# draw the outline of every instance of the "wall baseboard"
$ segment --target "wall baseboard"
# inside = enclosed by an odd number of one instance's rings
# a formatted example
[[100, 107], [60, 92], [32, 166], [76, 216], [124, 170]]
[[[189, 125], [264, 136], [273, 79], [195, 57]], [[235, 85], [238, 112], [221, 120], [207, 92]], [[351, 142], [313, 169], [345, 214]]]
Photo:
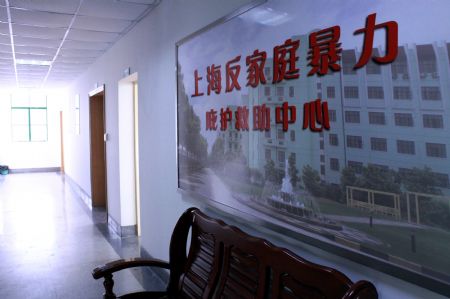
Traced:
[[[154, 267], [147, 267], [146, 269], [150, 270], [152, 272], [160, 279], [163, 284], [167, 286], [168, 285], [170, 276], [168, 271], [162, 268]], [[140, 249], [141, 253], [141, 257], [145, 259], [154, 259], [154, 257], [152, 257], [141, 245]]]
[[60, 172], [62, 168], [58, 167], [46, 167], [44, 168], [23, 168], [13, 169], [15, 168], [9, 169], [9, 171], [11, 174], [22, 173], [35, 173], [54, 172]]
[[121, 226], [109, 213], [108, 215], [108, 228], [110, 232], [122, 238], [132, 236], [136, 236], [137, 234], [137, 226], [135, 225], [125, 226]]
[[[126, 237], [135, 236], [137, 235], [137, 226], [135, 225], [126, 226], [122, 226], [108, 213], [108, 230], [112, 233], [122, 238]], [[67, 181], [70, 186], [79, 198], [80, 197], [90, 211], [93, 211], [92, 202], [92, 198], [69, 176], [65, 173], [64, 177]]]
[[86, 205], [88, 209], [92, 211], [92, 199], [85, 190], [74, 181], [69, 175], [65, 174], [64, 177], [65, 178], [72, 189], [83, 201]]

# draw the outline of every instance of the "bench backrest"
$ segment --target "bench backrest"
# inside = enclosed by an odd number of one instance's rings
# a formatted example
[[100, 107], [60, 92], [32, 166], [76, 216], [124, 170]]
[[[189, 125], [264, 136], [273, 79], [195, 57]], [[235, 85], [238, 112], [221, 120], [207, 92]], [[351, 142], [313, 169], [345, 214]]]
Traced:
[[[197, 209], [190, 209], [183, 214], [178, 222], [171, 240], [170, 262], [172, 267], [169, 288], [169, 293], [178, 298], [306, 298], [310, 299], [321, 298], [377, 298], [376, 290], [370, 282], [360, 282], [355, 284], [343, 274], [336, 270], [308, 262], [286, 249], [280, 248], [263, 239], [251, 236], [232, 226], [227, 225], [222, 221], [210, 218]], [[188, 255], [185, 250], [189, 229], [191, 229], [191, 242]]]

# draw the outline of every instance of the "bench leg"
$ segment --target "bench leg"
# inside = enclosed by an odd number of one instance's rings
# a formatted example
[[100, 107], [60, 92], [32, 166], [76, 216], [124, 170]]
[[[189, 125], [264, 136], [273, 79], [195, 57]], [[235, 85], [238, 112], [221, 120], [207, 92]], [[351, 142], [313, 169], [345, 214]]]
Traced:
[[109, 275], [105, 275], [105, 279], [103, 283], [105, 290], [105, 292], [103, 298], [106, 299], [115, 299], [116, 297], [116, 296], [113, 291], [114, 282], [113, 279], [113, 275], [111, 274], [107, 274]]

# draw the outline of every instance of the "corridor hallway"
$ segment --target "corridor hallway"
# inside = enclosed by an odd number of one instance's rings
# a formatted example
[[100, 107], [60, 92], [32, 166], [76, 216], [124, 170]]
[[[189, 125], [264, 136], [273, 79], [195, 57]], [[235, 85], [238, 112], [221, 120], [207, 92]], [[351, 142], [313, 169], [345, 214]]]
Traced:
[[[104, 212], [91, 212], [72, 190], [64, 176], [57, 173], [30, 173], [26, 174], [12, 174], [0, 177], [0, 299], [47, 299], [58, 298], [97, 299], [102, 298], [103, 290], [102, 281], [93, 279], [90, 272], [96, 266], [115, 259], [139, 255], [139, 240], [134, 237], [123, 239], [110, 235], [104, 222]], [[116, 294], [142, 289], [141, 282], [144, 277], [154, 285], [161, 287], [161, 281], [146, 271], [134, 270], [114, 275]]]

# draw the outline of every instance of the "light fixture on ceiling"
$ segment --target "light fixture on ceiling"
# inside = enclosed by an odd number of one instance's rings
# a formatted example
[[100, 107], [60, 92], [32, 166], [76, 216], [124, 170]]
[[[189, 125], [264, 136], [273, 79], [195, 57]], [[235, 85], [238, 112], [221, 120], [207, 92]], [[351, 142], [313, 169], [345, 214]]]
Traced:
[[16, 64], [25, 65], [31, 65], [46, 66], [50, 66], [52, 63], [52, 61], [38, 60], [19, 59], [16, 59]]

